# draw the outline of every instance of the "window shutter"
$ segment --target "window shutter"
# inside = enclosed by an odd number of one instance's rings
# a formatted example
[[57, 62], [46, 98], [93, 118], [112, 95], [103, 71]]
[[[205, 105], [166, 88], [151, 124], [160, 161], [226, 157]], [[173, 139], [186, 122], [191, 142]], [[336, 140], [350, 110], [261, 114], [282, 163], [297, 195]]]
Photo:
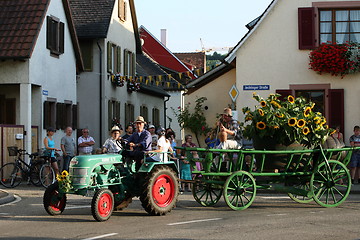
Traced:
[[116, 52], [117, 56], [116, 57], [117, 59], [116, 72], [119, 73], [121, 72], [121, 47], [117, 46], [116, 48]]
[[57, 103], [56, 106], [56, 129], [64, 129], [65, 116], [64, 115], [64, 104], [62, 103]]
[[113, 117], [112, 108], [112, 102], [110, 99], [108, 102], [108, 128], [111, 129], [112, 127], [112, 121]]
[[44, 118], [43, 125], [44, 129], [46, 129], [50, 127], [50, 123], [49, 125], [50, 119], [50, 103], [47, 101], [45, 101], [44, 104]]
[[59, 29], [59, 53], [62, 54], [64, 53], [64, 23], [62, 22], [60, 22]]
[[78, 127], [78, 110], [77, 105], [73, 105], [72, 108], [72, 127], [73, 129], [77, 129]]
[[278, 98], [282, 101], [286, 100], [288, 96], [292, 94], [292, 90], [290, 89], [279, 89], [275, 91], [277, 92], [276, 93], [280, 94], [281, 96]]
[[117, 105], [115, 106], [116, 110], [116, 118], [120, 120], [120, 102], [118, 101], [114, 103]]
[[108, 41], [107, 44], [107, 71], [111, 73], [112, 73], [112, 46], [111, 42]]
[[315, 9], [313, 8], [299, 8], [298, 11], [298, 28], [299, 44], [299, 48], [300, 50], [309, 49], [314, 49], [315, 47]]
[[338, 125], [339, 125], [343, 133], [345, 128], [344, 123], [344, 89], [330, 89], [329, 92], [329, 117], [328, 121], [329, 127], [334, 127]]
[[48, 49], [52, 50], [53, 46], [52, 43], [51, 39], [52, 41], [52, 20], [48, 15], [47, 18], [47, 26], [46, 41], [46, 45], [47, 49]]
[[133, 53], [131, 53], [132, 59], [131, 57], [132, 62], [131, 75], [133, 76], [137, 75], [135, 74], [136, 70], [135, 72], [136, 68], [136, 61], [135, 54]]
[[128, 59], [128, 52], [125, 48], [124, 53], [124, 75], [128, 75], [129, 74], [128, 69], [129, 60]]

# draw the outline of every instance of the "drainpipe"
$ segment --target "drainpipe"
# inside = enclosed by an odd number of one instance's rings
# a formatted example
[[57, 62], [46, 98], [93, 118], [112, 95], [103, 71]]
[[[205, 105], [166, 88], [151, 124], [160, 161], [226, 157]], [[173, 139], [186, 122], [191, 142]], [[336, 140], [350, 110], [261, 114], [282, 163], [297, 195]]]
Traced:
[[99, 126], [100, 142], [102, 142], [102, 138], [101, 140], [102, 134], [102, 115], [103, 117], [102, 110], [102, 50], [100, 45], [98, 41], [97, 40], [97, 44], [99, 51], [99, 66], [100, 70], [99, 81], [99, 87], [100, 95], [99, 102], [99, 112], [100, 110], [99, 119]]
[[169, 101], [170, 97], [167, 97], [166, 101], [165, 99], [164, 102], [164, 128], [166, 128], [166, 113], [167, 107], [166, 106], [166, 102]]

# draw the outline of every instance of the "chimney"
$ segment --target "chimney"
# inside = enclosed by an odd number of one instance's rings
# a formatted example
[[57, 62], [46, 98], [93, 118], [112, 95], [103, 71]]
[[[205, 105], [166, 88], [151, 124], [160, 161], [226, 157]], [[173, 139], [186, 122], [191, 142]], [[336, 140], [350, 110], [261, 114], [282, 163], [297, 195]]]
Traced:
[[166, 45], [167, 30], [165, 29], [161, 29], [161, 42], [165, 47]]

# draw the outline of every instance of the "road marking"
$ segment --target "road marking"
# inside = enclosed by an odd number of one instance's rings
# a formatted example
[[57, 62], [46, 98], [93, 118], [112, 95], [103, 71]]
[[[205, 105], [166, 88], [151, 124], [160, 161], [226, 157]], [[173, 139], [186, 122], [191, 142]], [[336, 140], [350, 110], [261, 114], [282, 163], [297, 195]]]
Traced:
[[213, 219], [209, 219], [195, 220], [183, 222], [173, 223], [166, 224], [169, 226], [178, 225], [184, 224], [195, 223], [199, 222], [214, 221], [220, 220], [223, 218], [214, 218]]
[[102, 235], [89, 238], [83, 239], [84, 240], [88, 240], [99, 239], [108, 237], [113, 236], [119, 234], [117, 233], [108, 233], [110, 234], [106, 234]]
[[85, 205], [87, 206], [66, 206], [65, 209], [76, 209], [84, 208], [88, 208], [92, 207], [89, 205]]
[[289, 197], [287, 196], [264, 196], [259, 198], [268, 199], [289, 199]]
[[20, 197], [16, 195], [14, 195], [15, 200], [11, 202], [4, 204], [0, 205], [0, 207], [11, 205], [12, 205], [20, 201], [21, 201], [21, 197]]
[[284, 216], [289, 214], [284, 214], [286, 213], [282, 214], [273, 214], [267, 215], [268, 217], [275, 216]]

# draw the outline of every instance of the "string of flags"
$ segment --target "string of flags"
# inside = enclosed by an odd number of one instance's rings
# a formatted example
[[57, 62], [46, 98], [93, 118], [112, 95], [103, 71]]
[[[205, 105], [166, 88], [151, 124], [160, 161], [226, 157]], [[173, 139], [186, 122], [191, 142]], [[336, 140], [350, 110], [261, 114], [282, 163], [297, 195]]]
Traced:
[[[180, 72], [176, 73], [160, 75], [136, 76], [123, 76], [119, 74], [111, 74], [111, 82], [117, 86], [121, 87], [125, 86], [125, 82], [127, 85], [127, 89], [130, 91], [138, 91], [140, 88], [140, 84], [151, 85], [161, 86], [169, 88], [171, 87], [181, 89], [181, 88], [186, 89], [185, 85], [189, 83], [192, 79], [192, 76], [199, 77], [205, 74], [204, 68], [196, 69], [193, 71]], [[208, 67], [207, 69], [212, 69]]]

